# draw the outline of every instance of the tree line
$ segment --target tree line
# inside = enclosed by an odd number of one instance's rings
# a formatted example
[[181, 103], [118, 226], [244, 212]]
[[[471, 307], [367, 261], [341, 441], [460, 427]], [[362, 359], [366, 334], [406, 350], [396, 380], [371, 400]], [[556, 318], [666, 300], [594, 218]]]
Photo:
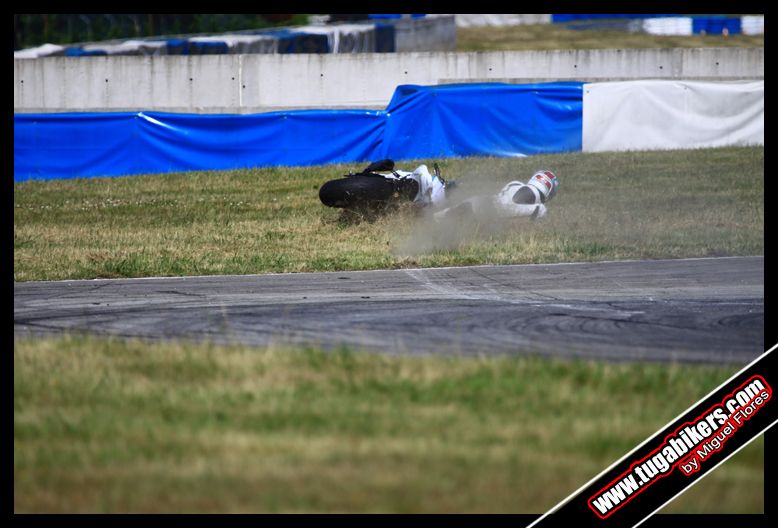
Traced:
[[297, 14], [160, 14], [14, 14], [14, 50], [33, 47], [48, 43], [60, 45], [118, 39], [141, 38], [168, 35], [179, 35], [203, 33], [219, 33], [232, 31], [261, 29], [273, 27], [299, 25], [306, 24], [308, 15]]

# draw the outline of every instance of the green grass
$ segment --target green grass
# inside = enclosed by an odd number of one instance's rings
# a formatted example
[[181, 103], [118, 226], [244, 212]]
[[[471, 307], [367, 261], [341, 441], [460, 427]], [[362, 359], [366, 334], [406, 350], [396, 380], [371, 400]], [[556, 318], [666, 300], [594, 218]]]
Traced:
[[[556, 361], [527, 358], [386, 357], [350, 351], [264, 349], [179, 342], [160, 344], [102, 338], [71, 337], [14, 340], [14, 512], [545, 512], [729, 376], [738, 367]], [[563, 184], [544, 221], [431, 228], [408, 206], [375, 221], [360, 221], [320, 205], [316, 193], [323, 182], [362, 165], [227, 171], [23, 183], [14, 185], [14, 280], [314, 271], [395, 267], [764, 254], [764, 148], [726, 148], [694, 151], [534, 156], [522, 159], [438, 159], [445, 176], [459, 180], [463, 196], [493, 190], [511, 179], [525, 179], [541, 165], [555, 170]], [[505, 28], [458, 28], [457, 51], [547, 49], [764, 47], [764, 35], [663, 37], [614, 31], [575, 31], [556, 24]], [[764, 509], [764, 441], [759, 438], [662, 511], [668, 513], [761, 513]]]
[[[14, 512], [507, 512], [543, 513], [731, 375], [738, 367], [611, 363], [518, 358], [390, 357], [350, 351], [286, 350], [185, 343], [149, 343], [115, 339], [71, 336], [36, 340], [17, 338], [14, 344]], [[675, 512], [759, 512], [763, 511], [763, 441], [757, 440], [672, 504]]]
[[[16, 339], [14, 354], [14, 510], [57, 512], [544, 512], [725, 379], [736, 367], [589, 363], [515, 358], [386, 357], [347, 351], [285, 350], [69, 337], [54, 339]], [[21, 183], [14, 185], [14, 280], [314, 271], [395, 267], [764, 254], [764, 149], [755, 147], [641, 153], [565, 154], [514, 159], [476, 158], [440, 160], [444, 175], [460, 182], [460, 197], [491, 191], [544, 165], [556, 171], [562, 184], [544, 220], [431, 227], [423, 214], [408, 206], [376, 219], [359, 219], [322, 206], [317, 195], [321, 183], [362, 165], [222, 171]], [[751, 445], [667, 508], [674, 512], [761, 512], [763, 508], [763, 441]], [[602, 401], [615, 402], [603, 413]]]
[[712, 35], [664, 36], [613, 30], [591, 30], [571, 29], [565, 24], [530, 24], [517, 26], [457, 28], [457, 52], [488, 51], [535, 50], [590, 49], [668, 48], [764, 47], [764, 35]]
[[[549, 204], [549, 216], [535, 223], [523, 219], [496, 224], [448, 224], [442, 228], [431, 227], [425, 216], [408, 206], [373, 221], [360, 221], [319, 203], [318, 188], [326, 181], [364, 165], [358, 164], [310, 167], [198, 172], [124, 177], [23, 182], [14, 184], [14, 277], [15, 281], [117, 277], [228, 274], [471, 265], [764, 254], [764, 147], [730, 148], [682, 151], [553, 154], [523, 158], [468, 158], [439, 160], [443, 175], [460, 183], [460, 196], [495, 191], [511, 179], [525, 179], [541, 166], [554, 170], [562, 183], [556, 198]], [[398, 167], [412, 169], [417, 164], [435, 159], [401, 162]]]

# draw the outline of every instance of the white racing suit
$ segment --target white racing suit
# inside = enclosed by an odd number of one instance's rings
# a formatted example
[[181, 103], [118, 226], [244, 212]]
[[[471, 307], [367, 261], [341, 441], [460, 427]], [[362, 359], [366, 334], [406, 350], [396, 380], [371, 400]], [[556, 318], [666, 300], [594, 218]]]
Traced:
[[426, 165], [422, 164], [412, 172], [397, 170], [390, 174], [382, 173], [380, 174], [386, 178], [393, 179], [408, 177], [416, 181], [419, 186], [419, 190], [412, 201], [424, 205], [441, 203], [445, 198], [445, 183], [441, 178], [436, 175], [430, 174]]
[[449, 207], [434, 214], [435, 219], [439, 221], [456, 217], [473, 215], [478, 218], [493, 218], [530, 217], [534, 219], [545, 216], [546, 209], [539, 191], [534, 187], [519, 181], [513, 181], [506, 184], [496, 195], [482, 195], [467, 199], [455, 206]]

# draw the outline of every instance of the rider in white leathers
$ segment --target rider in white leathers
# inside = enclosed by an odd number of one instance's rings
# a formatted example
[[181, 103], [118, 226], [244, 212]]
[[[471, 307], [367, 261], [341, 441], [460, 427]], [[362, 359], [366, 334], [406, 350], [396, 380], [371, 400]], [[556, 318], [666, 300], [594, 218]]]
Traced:
[[[449, 219], [458, 216], [470, 214], [481, 217], [523, 217], [540, 218], [546, 215], [546, 203], [553, 198], [559, 185], [557, 177], [549, 170], [537, 170], [526, 183], [516, 180], [510, 182], [494, 195], [482, 195], [467, 199], [460, 203], [443, 209], [434, 214], [436, 220]], [[390, 160], [383, 160], [370, 165], [366, 171], [378, 174], [388, 179], [412, 179], [417, 185], [415, 195], [409, 197], [413, 203], [423, 206], [433, 205], [439, 207], [445, 207], [449, 189], [455, 188], [455, 183], [444, 179], [440, 174], [437, 164], [434, 165], [434, 173], [430, 173], [426, 165], [422, 164], [412, 171], [394, 170], [394, 162]], [[371, 172], [370, 168], [379, 168]], [[392, 172], [386, 173], [387, 168]]]
[[540, 170], [535, 172], [526, 184], [518, 180], [509, 182], [495, 195], [484, 195], [470, 198], [455, 206], [449, 207], [434, 214], [436, 220], [443, 220], [466, 215], [485, 216], [495, 216], [504, 218], [515, 217], [530, 217], [534, 219], [546, 216], [546, 203], [552, 199], [556, 193], [559, 183], [557, 178], [550, 170]]

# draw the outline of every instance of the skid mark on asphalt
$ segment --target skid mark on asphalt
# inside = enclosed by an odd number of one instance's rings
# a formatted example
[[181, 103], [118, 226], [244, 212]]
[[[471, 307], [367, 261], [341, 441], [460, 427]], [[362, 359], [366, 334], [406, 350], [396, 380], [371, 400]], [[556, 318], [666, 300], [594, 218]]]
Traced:
[[[594, 313], [601, 313], [606, 318], [618, 317], [625, 318], [643, 314], [643, 311], [628, 311], [615, 309], [607, 304], [603, 306], [593, 306], [581, 304], [558, 303], [548, 303], [547, 300], [560, 300], [550, 295], [541, 294], [531, 290], [522, 290], [522, 293], [538, 297], [540, 300], [528, 300], [516, 299], [515, 296], [497, 291], [493, 286], [486, 284], [478, 285], [489, 293], [485, 294], [481, 293], [477, 294], [466, 292], [458, 288], [452, 283], [448, 281], [433, 281], [431, 274], [424, 270], [415, 270], [404, 270], [406, 274], [416, 280], [427, 290], [450, 298], [457, 299], [500, 302], [528, 307], [535, 306], [551, 307], [566, 310]], [[498, 282], [477, 272], [481, 276], [497, 284], [505, 286]]]
[[623, 360], [740, 362], [764, 350], [764, 257], [741, 258], [535, 265], [486, 266], [220, 277], [159, 278], [155, 281], [135, 279], [14, 283], [14, 332], [18, 335], [63, 332], [81, 332], [150, 338], [189, 338], [263, 345], [276, 341], [337, 346], [342, 344], [389, 353], [525, 353]]

